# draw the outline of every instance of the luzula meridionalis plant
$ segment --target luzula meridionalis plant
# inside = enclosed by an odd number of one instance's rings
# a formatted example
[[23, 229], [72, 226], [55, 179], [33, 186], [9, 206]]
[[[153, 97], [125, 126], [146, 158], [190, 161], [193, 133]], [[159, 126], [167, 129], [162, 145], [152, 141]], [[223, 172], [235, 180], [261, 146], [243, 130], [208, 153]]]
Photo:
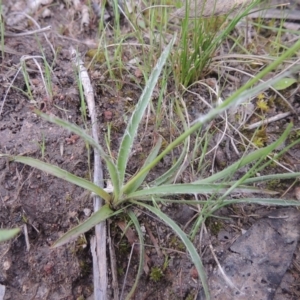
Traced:
[[[232, 106], [241, 103], [247, 98], [257, 94], [266, 89], [286, 74], [253, 87], [255, 83], [275, 68], [285, 59], [300, 48], [300, 40], [284, 54], [217, 107], [197, 119], [190, 127], [186, 127], [182, 134], [161, 150], [162, 139], [158, 138], [156, 145], [152, 149], [140, 170], [127, 181], [125, 175], [130, 155], [138, 129], [140, 123], [151, 100], [151, 96], [174, 43], [175, 38], [172, 39], [161, 55], [129, 120], [121, 142], [118, 155], [116, 161], [105, 152], [101, 146], [97, 143], [82, 129], [61, 119], [41, 113], [37, 113], [46, 120], [68, 129], [81, 137], [99, 153], [106, 164], [113, 187], [113, 191], [109, 193], [91, 182], [76, 176], [56, 166], [48, 164], [32, 158], [17, 156], [9, 156], [13, 161], [26, 164], [75, 184], [101, 197], [105, 202], [102, 208], [81, 224], [73, 228], [55, 242], [52, 247], [61, 246], [89, 230], [97, 224], [120, 213], [127, 213], [138, 232], [140, 244], [140, 264], [137, 279], [142, 272], [143, 264], [143, 237], [138, 220], [131, 207], [138, 206], [149, 211], [157, 216], [160, 220], [168, 225], [180, 238], [184, 244], [199, 274], [207, 299], [209, 295], [204, 268], [197, 250], [188, 236], [170, 217], [165, 214], [157, 207], [150, 204], [170, 202], [179, 204], [186, 203], [193, 205], [198, 204], [203, 207], [202, 213], [198, 219], [200, 223], [208, 216], [224, 205], [241, 202], [282, 205], [298, 205], [297, 201], [268, 198], [231, 199], [229, 194], [238, 190], [244, 193], [266, 192], [272, 195], [272, 192], [258, 189], [249, 185], [255, 182], [280, 178], [296, 178], [300, 173], [268, 175], [256, 178], [255, 174], [273, 161], [265, 158], [272, 152], [286, 139], [293, 125], [288, 126], [278, 141], [244, 156], [234, 164], [221, 171], [206, 178], [197, 180], [188, 184], [173, 184], [169, 182], [178, 171], [188, 151], [185, 142], [188, 137], [202, 128], [204, 124], [211, 120]], [[178, 145], [182, 145], [183, 153], [174, 165], [161, 176], [145, 186], [143, 184], [148, 174], [157, 164], [163, 158]], [[237, 180], [231, 180], [234, 173], [249, 164], [253, 165], [244, 176]], [[192, 196], [196, 194], [202, 194], [215, 195], [208, 201], [196, 201]], [[174, 195], [183, 195], [191, 195], [191, 200], [174, 200]], [[300, 141], [296, 141], [277, 154], [275, 158]]]

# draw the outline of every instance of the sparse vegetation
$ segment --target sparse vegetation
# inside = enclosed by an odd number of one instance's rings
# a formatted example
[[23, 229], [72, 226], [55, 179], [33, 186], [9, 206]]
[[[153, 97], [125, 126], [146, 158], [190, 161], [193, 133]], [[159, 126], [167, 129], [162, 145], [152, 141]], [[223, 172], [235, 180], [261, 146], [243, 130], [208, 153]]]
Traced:
[[155, 282], [156, 282], [160, 281], [163, 277], [163, 273], [161, 268], [157, 266], [155, 266], [151, 268], [150, 275], [150, 279]]

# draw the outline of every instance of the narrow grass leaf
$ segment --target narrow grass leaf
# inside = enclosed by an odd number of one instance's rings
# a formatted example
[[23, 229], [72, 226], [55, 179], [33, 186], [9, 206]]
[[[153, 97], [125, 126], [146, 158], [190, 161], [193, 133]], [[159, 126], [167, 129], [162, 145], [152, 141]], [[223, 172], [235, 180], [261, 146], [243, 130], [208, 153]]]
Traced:
[[[157, 155], [161, 147], [162, 142], [162, 138], [160, 136], [155, 146], [151, 151], [143, 165], [142, 168], [146, 166], [154, 160], [154, 159]], [[128, 192], [129, 193], [136, 191], [141, 185], [148, 174], [150, 172], [147, 172], [141, 175], [138, 172], [135, 176], [139, 177], [138, 178], [137, 182], [136, 180], [133, 186], [132, 184], [130, 191], [129, 189]]]
[[[231, 205], [234, 204], [246, 204], [244, 203], [253, 204], [266, 205], [268, 206], [272, 205], [277, 206], [300, 206], [300, 201], [288, 199], [272, 198], [265, 198], [259, 197], [261, 198], [252, 198], [230, 199], [226, 199], [219, 201], [218, 200], [214, 201], [208, 200], [210, 201], [209, 205], [213, 205], [210, 209], [211, 214], [221, 208], [225, 206]], [[166, 202], [176, 204], [180, 204], [184, 203], [193, 205], [202, 204], [207, 204], [208, 202], [209, 201], [205, 201], [197, 200], [199, 201], [191, 200], [186, 200], [162, 199]], [[156, 197], [155, 200], [157, 200]]]
[[[181, 199], [177, 197], [174, 199], [176, 197], [170, 198], [161, 197], [155, 196], [150, 197], [142, 197], [137, 200], [133, 199], [129, 200], [129, 202], [132, 202], [136, 203], [136, 201], [141, 202], [139, 201], [149, 202], [153, 203], [154, 200], [156, 203], [163, 203], [161, 204], [169, 203], [180, 204], [178, 205], [187, 204], [196, 205], [203, 204], [207, 203], [208, 200], [188, 200], [181, 198]], [[211, 200], [211, 199], [208, 201], [218, 201], [216, 200]]]
[[[186, 86], [199, 78], [199, 75], [204, 68], [210, 63], [212, 55], [225, 39], [227, 39], [230, 34], [240, 20], [249, 13], [249, 12], [259, 0], [255, 0], [237, 13], [233, 14], [233, 18], [230, 18], [229, 23], [226, 15], [230, 15], [230, 11], [225, 15], [226, 19], [215, 30], [216, 22], [220, 23], [220, 19], [216, 18], [209, 19], [203, 18], [194, 18], [192, 26], [187, 14], [185, 17], [182, 24], [182, 30], [180, 54], [179, 55], [180, 59], [179, 63], [180, 69], [180, 80], [183, 85]], [[200, 4], [196, 1], [192, 1], [195, 6], [195, 11]], [[208, 2], [217, 3], [210, 0], [205, 0]], [[226, 21], [226, 26], [223, 25]], [[191, 27], [193, 32], [191, 34]], [[178, 70], [178, 63], [176, 67]]]
[[119, 179], [118, 172], [116, 167], [110, 158], [99, 144], [95, 142], [95, 140], [82, 129], [79, 127], [66, 121], [59, 118], [42, 113], [41, 112], [36, 110], [35, 113], [41, 117], [49, 122], [53, 123], [66, 129], [78, 135], [82, 138], [89, 144], [94, 147], [95, 151], [97, 150], [102, 158], [104, 159], [108, 169], [114, 190], [114, 194], [118, 197], [120, 189], [120, 184]]
[[276, 83], [272, 86], [273, 88], [279, 91], [282, 90], [286, 89], [295, 83], [297, 83], [297, 80], [295, 78], [291, 78], [287, 77], [285, 78], [283, 78]]
[[246, 179], [243, 183], [246, 184], [260, 182], [268, 181], [273, 180], [277, 180], [294, 179], [300, 177], [300, 172], [297, 172], [293, 173], [283, 173], [267, 175], [256, 177]]
[[[152, 182], [148, 185], [153, 186], [158, 186], [164, 184], [170, 183], [175, 177], [176, 176], [181, 175], [177, 173], [180, 169], [180, 173], [184, 171], [184, 168], [182, 167], [182, 163], [184, 159], [185, 159], [187, 155], [188, 148], [189, 142], [188, 144], [188, 139], [186, 138], [183, 145], [182, 149], [180, 150], [181, 154], [173, 165], [173, 166], [169, 168], [166, 172], [157, 178]], [[188, 129], [188, 126], [186, 122], [183, 114], [179, 105], [178, 101], [176, 101], [176, 111], [182, 123], [184, 131]]]
[[[287, 144], [285, 146], [281, 151], [277, 153], [273, 156], [272, 157], [275, 161], [279, 159], [283, 154], [287, 152], [287, 151], [300, 143], [300, 139], [297, 140], [293, 142], [290, 142]], [[296, 173], [286, 173], [282, 174], [276, 174], [266, 175], [269, 176], [275, 176], [274, 178], [278, 179], [277, 180], [281, 178], [278, 176], [282, 175], [284, 180], [284, 178], [294, 178], [298, 176], [292, 174], [298, 174]], [[272, 163], [273, 161], [272, 159], [269, 159], [263, 164], [256, 168], [256, 173], [258, 173], [262, 170], [264, 169]], [[265, 177], [263, 176], [259, 176], [261, 177], [248, 178], [242, 182], [244, 183], [247, 182], [245, 183], [251, 182], [252, 179], [253, 181], [254, 182], [259, 181], [263, 181], [268, 180], [267, 177], [264, 179]], [[262, 178], [262, 180], [260, 180], [257, 178]]]
[[13, 229], [1, 229], [0, 232], [0, 242], [3, 242], [8, 240], [14, 237], [14, 236], [20, 232], [20, 229], [19, 228], [15, 228]]
[[185, 157], [186, 157], [187, 151], [188, 142], [187, 139], [186, 139], [180, 155], [173, 166], [167, 170], [167, 171], [152, 182], [149, 185], [157, 186], [166, 183], [168, 183], [175, 177], [176, 173], [182, 165], [182, 163]]
[[182, 241], [186, 247], [190, 255], [191, 259], [195, 266], [197, 270], [202, 283], [203, 288], [205, 293], [206, 299], [209, 300], [210, 298], [207, 282], [207, 279], [205, 271], [200, 257], [197, 251], [197, 250], [193, 244], [189, 239], [187, 236], [175, 222], [165, 214], [158, 209], [143, 203], [140, 203], [136, 202], [136, 204], [141, 206], [145, 208], [150, 211], [158, 217], [168, 226], [175, 232]]
[[[214, 184], [196, 184], [192, 183], [190, 184], [178, 184], [162, 185], [162, 186], [146, 188], [142, 190], [139, 190], [128, 195], [131, 198], [150, 197], [154, 195], [163, 195], [168, 196], [166, 195], [183, 194], [216, 194], [225, 193], [232, 185], [218, 183]], [[273, 194], [277, 194], [277, 192], [262, 189], [254, 187], [240, 186], [234, 190], [234, 192], [247, 193], [258, 193]]]
[[[204, 124], [216, 117], [234, 105], [238, 105], [255, 96], [267, 89], [271, 86], [276, 83], [283, 78], [299, 71], [300, 67], [295, 67], [289, 71], [285, 72], [280, 75], [265, 82], [261, 82], [261, 83], [247, 90], [245, 89], [246, 85], [248, 87], [250, 83], [255, 84], [264, 73], [265, 75], [265, 70], [262, 71], [258, 74], [252, 79], [239, 89], [232, 95], [229, 97], [218, 106], [216, 108], [212, 109], [206, 114], [198, 118], [195, 122], [200, 122]], [[268, 67], [266, 69], [269, 69], [269, 65]], [[300, 49], [300, 42], [299, 47]]]
[[63, 245], [73, 240], [79, 236], [79, 235], [84, 233], [86, 232], [101, 222], [121, 212], [122, 211], [116, 211], [115, 213], [112, 209], [111, 211], [110, 207], [106, 204], [103, 206], [96, 212], [84, 222], [73, 228], [66, 233], [56, 241], [54, 243], [51, 248], [55, 248]]
[[146, 109], [151, 99], [152, 94], [158, 80], [163, 67], [167, 59], [175, 41], [176, 36], [175, 35], [171, 41], [162, 53], [156, 65], [153, 70], [147, 83], [139, 100], [131, 117], [129, 121], [122, 140], [118, 156], [117, 164], [117, 168], [119, 172], [120, 183], [123, 184], [125, 175], [125, 172], [128, 160], [138, 128], [138, 127]]
[[102, 198], [107, 202], [109, 202], [111, 197], [108, 193], [106, 193], [103, 189], [96, 185], [91, 182], [70, 173], [60, 168], [33, 158], [20, 156], [16, 156], [0, 155], [0, 156], [6, 156], [13, 160], [13, 161], [22, 163], [38, 169], [45, 172], [67, 181], [81, 187], [98, 195]]
[[283, 199], [275, 198], [245, 198], [243, 199], [225, 200], [223, 201], [227, 204], [226, 205], [233, 203], [254, 203], [262, 205], [266, 205], [283, 206], [300, 206], [300, 201], [294, 200]]
[[[227, 199], [220, 201], [218, 199], [214, 200], [211, 199], [207, 200], [197, 200], [175, 199], [169, 199], [165, 198], [155, 197], [155, 201], [157, 202], [166, 203], [171, 203], [180, 205], [184, 204], [193, 205], [200, 205], [207, 204], [209, 200], [211, 205], [216, 205], [217, 209], [232, 204], [253, 203], [263, 205], [270, 205], [291, 206], [300, 206], [300, 201], [287, 199], [273, 198], [251, 198], [231, 199]], [[142, 201], [153, 202], [153, 196], [150, 200], [150, 198], [143, 200], [145, 199], [138, 199], [138, 202]], [[137, 203], [137, 201], [133, 200], [129, 202], [136, 203]]]
[[[146, 166], [139, 171], [139, 175], [141, 175], [148, 172], [153, 168], [154, 168], [157, 163], [170, 152], [176, 147], [180, 144], [184, 142], [187, 137], [202, 126], [202, 123], [198, 122], [200, 123], [197, 123], [187, 130], [166, 147], [166, 149], [159, 154], [153, 161], [152, 163]], [[123, 188], [123, 193], [127, 194], [127, 191], [131, 189], [131, 187], [137, 179], [136, 177], [132, 177], [126, 184]]]
[[[177, 138], [173, 142], [167, 146], [165, 150], [159, 154], [153, 162], [139, 171], [140, 176], [141, 175], [146, 172], [153, 168], [164, 156], [170, 152], [177, 146], [182, 143], [185, 139], [193, 133], [198, 130], [206, 123], [215, 117], [221, 114], [227, 109], [244, 101], [259, 93], [265, 89], [270, 85], [278, 81], [282, 77], [286, 75], [285, 73], [275, 79], [272, 79], [266, 82], [262, 83], [251, 89], [246, 92], [245, 87], [249, 87], [250, 83], [255, 84], [259, 79], [256, 80], [255, 78], [260, 78], [266, 74], [266, 70], [271, 70], [278, 65], [273, 63], [262, 71], [253, 79], [252, 79], [236, 92], [231, 96], [225, 100], [222, 104], [215, 108], [211, 110], [205, 115], [197, 119], [194, 124]], [[232, 174], [237, 170], [236, 168], [238, 165], [244, 158], [239, 161], [228, 168], [220, 172], [205, 179], [202, 183], [213, 182], [217, 177], [221, 178], [225, 175]], [[123, 188], [123, 192], [127, 193], [131, 188], [137, 178], [133, 176], [126, 184]], [[249, 162], [245, 162], [244, 165], [248, 164], [251, 159], [253, 160], [252, 154], [249, 154], [246, 158]], [[292, 53], [288, 50], [288, 54], [283, 55], [280, 57], [286, 57]], [[300, 40], [298, 46], [300, 49]], [[262, 149], [268, 150], [268, 147]], [[196, 183], [200, 182], [200, 180], [195, 182]], [[295, 47], [292, 47], [294, 50], [295, 52]], [[289, 126], [290, 131], [291, 126]]]
[[[265, 205], [269, 206], [271, 205], [278, 206], [300, 206], [300, 202], [295, 200], [282, 199], [278, 198], [265, 198], [259, 197], [261, 198], [251, 198], [231, 199], [227, 199], [218, 201], [210, 202], [209, 203], [209, 215], [211, 215], [216, 211], [225, 206], [231, 205], [234, 204], [246, 204], [244, 203], [253, 204]], [[206, 204], [208, 203], [207, 201]]]
[[129, 209], [128, 214], [134, 225], [138, 234], [139, 240], [139, 254], [140, 252], [139, 259], [139, 264], [137, 273], [134, 284], [133, 285], [130, 292], [129, 293], [126, 297], [126, 300], [128, 300], [132, 299], [138, 284], [141, 276], [143, 272], [143, 268], [145, 260], [145, 250], [143, 234], [139, 223], [137, 218], [135, 214], [130, 210]]
[[210, 183], [215, 182], [218, 180], [224, 179], [231, 176], [236, 173], [237, 170], [250, 163], [262, 158], [262, 157], [266, 157], [282, 143], [287, 137], [293, 125], [291, 124], [290, 123], [279, 139], [268, 146], [259, 149], [253, 152], [242, 158], [238, 161], [225, 169], [211, 176], [204, 179], [197, 180], [192, 183], [197, 184]]

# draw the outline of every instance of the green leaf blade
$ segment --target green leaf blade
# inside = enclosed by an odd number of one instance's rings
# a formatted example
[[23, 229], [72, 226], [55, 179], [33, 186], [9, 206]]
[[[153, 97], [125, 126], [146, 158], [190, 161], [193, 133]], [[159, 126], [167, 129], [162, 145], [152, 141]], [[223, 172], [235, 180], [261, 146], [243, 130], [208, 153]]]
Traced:
[[74, 184], [90, 191], [98, 195], [103, 198], [106, 202], [110, 202], [111, 196], [101, 188], [93, 183], [70, 173], [60, 168], [33, 158], [20, 156], [16, 156], [0, 155], [0, 156], [6, 156], [10, 158], [16, 162], [19, 162], [30, 166], [45, 172]]
[[118, 172], [116, 167], [110, 158], [105, 152], [101, 146], [89, 135], [82, 129], [79, 127], [66, 121], [59, 118], [42, 113], [41, 112], [36, 110], [35, 113], [40, 116], [44, 119], [48, 121], [64, 128], [78, 135], [82, 138], [89, 144], [94, 147], [95, 151], [98, 151], [101, 157], [102, 158], [103, 158], [106, 163], [110, 176], [114, 189], [114, 194], [118, 197], [120, 189], [120, 184], [119, 179]]
[[133, 212], [129, 210], [128, 213], [128, 214], [132, 221], [135, 227], [138, 234], [139, 240], [139, 251], [140, 254], [139, 259], [139, 264], [137, 273], [135, 281], [129, 293], [126, 298], [126, 300], [128, 300], [132, 299], [133, 296], [136, 289], [141, 276], [143, 272], [143, 267], [145, 259], [145, 252], [144, 239], [141, 227], [136, 216]]
[[96, 212], [84, 222], [73, 228], [66, 233], [56, 241], [55, 242], [52, 246], [52, 248], [55, 248], [63, 245], [75, 239], [81, 234], [85, 233], [86, 232], [101, 222], [120, 212], [115, 212], [109, 208], [110, 207], [106, 204], [103, 206]]
[[119, 172], [120, 183], [123, 185], [125, 174], [126, 168], [135, 137], [136, 136], [138, 127], [146, 109], [151, 99], [152, 94], [157, 82], [162, 69], [165, 64], [173, 45], [175, 41], [175, 35], [171, 41], [162, 53], [156, 65], [153, 70], [145, 87], [142, 94], [130, 119], [122, 139], [118, 156], [117, 164], [117, 168]]
[[[218, 194], [226, 192], [232, 185], [218, 183], [214, 184], [196, 184], [192, 183], [190, 184], [174, 184], [162, 185], [157, 187], [153, 187], [142, 189], [132, 193], [127, 197], [133, 198], [137, 198], [148, 196], [150, 197], [154, 195], [163, 195], [168, 196], [166, 195], [183, 194]], [[278, 194], [276, 192], [265, 190], [260, 189], [255, 187], [243, 186], [241, 185], [234, 190], [234, 192], [247, 193], [257, 193], [274, 194]]]
[[16, 235], [20, 232], [20, 229], [19, 228], [16, 228], [12, 229], [1, 229], [0, 232], [0, 242], [3, 242], [13, 238]]
[[201, 179], [194, 182], [195, 184], [200, 183], [210, 183], [218, 181], [216, 180], [221, 180], [233, 174], [239, 169], [246, 165], [250, 163], [258, 160], [262, 158], [262, 157], [266, 157], [281, 144], [285, 141], [288, 136], [291, 130], [293, 125], [289, 124], [285, 131], [283, 133], [278, 140], [277, 140], [268, 146], [258, 149], [244, 157], [225, 169], [211, 176], [204, 179]]
[[174, 221], [165, 214], [158, 209], [143, 203], [136, 202], [136, 205], [137, 204], [144, 207], [160, 218], [161, 220], [175, 232], [182, 241], [186, 247], [190, 255], [191, 259], [195, 266], [197, 270], [202, 283], [206, 298], [208, 300], [210, 299], [209, 291], [208, 287], [207, 282], [206, 272], [205, 271], [200, 257], [195, 247], [192, 242], [191, 242], [187, 236]]
[[[161, 147], [162, 142], [162, 138], [160, 137], [157, 142], [155, 146], [151, 151], [143, 165], [142, 168], [146, 167], [149, 164], [154, 160], [158, 153]], [[127, 192], [129, 194], [132, 192], [136, 191], [141, 185], [145, 179], [148, 174], [150, 170], [149, 171], [143, 174], [137, 173], [138, 180], [134, 182], [134, 183], [131, 187]]]
[[294, 78], [284, 77], [286, 78], [283, 78], [278, 81], [272, 85], [273, 88], [278, 91], [283, 90], [288, 88], [292, 85], [298, 81]]

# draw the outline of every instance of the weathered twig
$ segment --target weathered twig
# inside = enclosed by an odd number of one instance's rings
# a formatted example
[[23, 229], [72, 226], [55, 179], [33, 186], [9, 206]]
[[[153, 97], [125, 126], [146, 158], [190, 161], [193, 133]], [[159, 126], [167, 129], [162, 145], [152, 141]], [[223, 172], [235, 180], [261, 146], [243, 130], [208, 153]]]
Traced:
[[112, 280], [112, 286], [114, 293], [114, 300], [119, 300], [119, 292], [117, 272], [117, 264], [115, 250], [112, 243], [112, 240], [110, 232], [110, 226], [108, 226], [108, 240], [110, 255], [111, 268]]
[[[94, 299], [101, 300], [107, 300], [107, 271], [106, 248], [106, 222], [102, 222], [95, 226], [95, 237], [92, 241], [92, 247], [95, 248], [91, 250], [96, 254], [93, 257], [94, 283]], [[86, 69], [83, 62], [78, 55], [75, 49], [71, 47], [71, 53], [72, 59], [78, 68], [79, 72], [79, 77], [82, 83], [83, 88], [91, 119], [92, 129], [92, 138], [98, 143], [99, 141], [97, 127], [97, 121], [95, 109], [94, 92]], [[103, 173], [101, 159], [99, 154], [95, 148], [94, 155], [94, 183], [103, 188]], [[94, 211], [99, 210], [102, 205], [102, 199], [98, 196], [94, 196]]]
[[6, 287], [5, 286], [0, 284], [0, 300], [3, 300], [5, 296]]
[[24, 224], [23, 228], [24, 238], [25, 236], [26, 250], [28, 251], [30, 250], [30, 246], [29, 239], [28, 235], [27, 224]]
[[27, 31], [19, 33], [15, 33], [5, 32], [4, 35], [6, 37], [18, 37], [32, 35], [39, 33], [43, 33], [52, 29], [51, 25], [47, 26], [43, 28], [40, 28], [35, 30]]
[[260, 121], [249, 125], [244, 127], [246, 128], [244, 129], [251, 130], [257, 128], [263, 125], [266, 125], [272, 122], [274, 122], [287, 117], [292, 114], [290, 113], [292, 112], [284, 112], [286, 113], [281, 113], [274, 116]]

